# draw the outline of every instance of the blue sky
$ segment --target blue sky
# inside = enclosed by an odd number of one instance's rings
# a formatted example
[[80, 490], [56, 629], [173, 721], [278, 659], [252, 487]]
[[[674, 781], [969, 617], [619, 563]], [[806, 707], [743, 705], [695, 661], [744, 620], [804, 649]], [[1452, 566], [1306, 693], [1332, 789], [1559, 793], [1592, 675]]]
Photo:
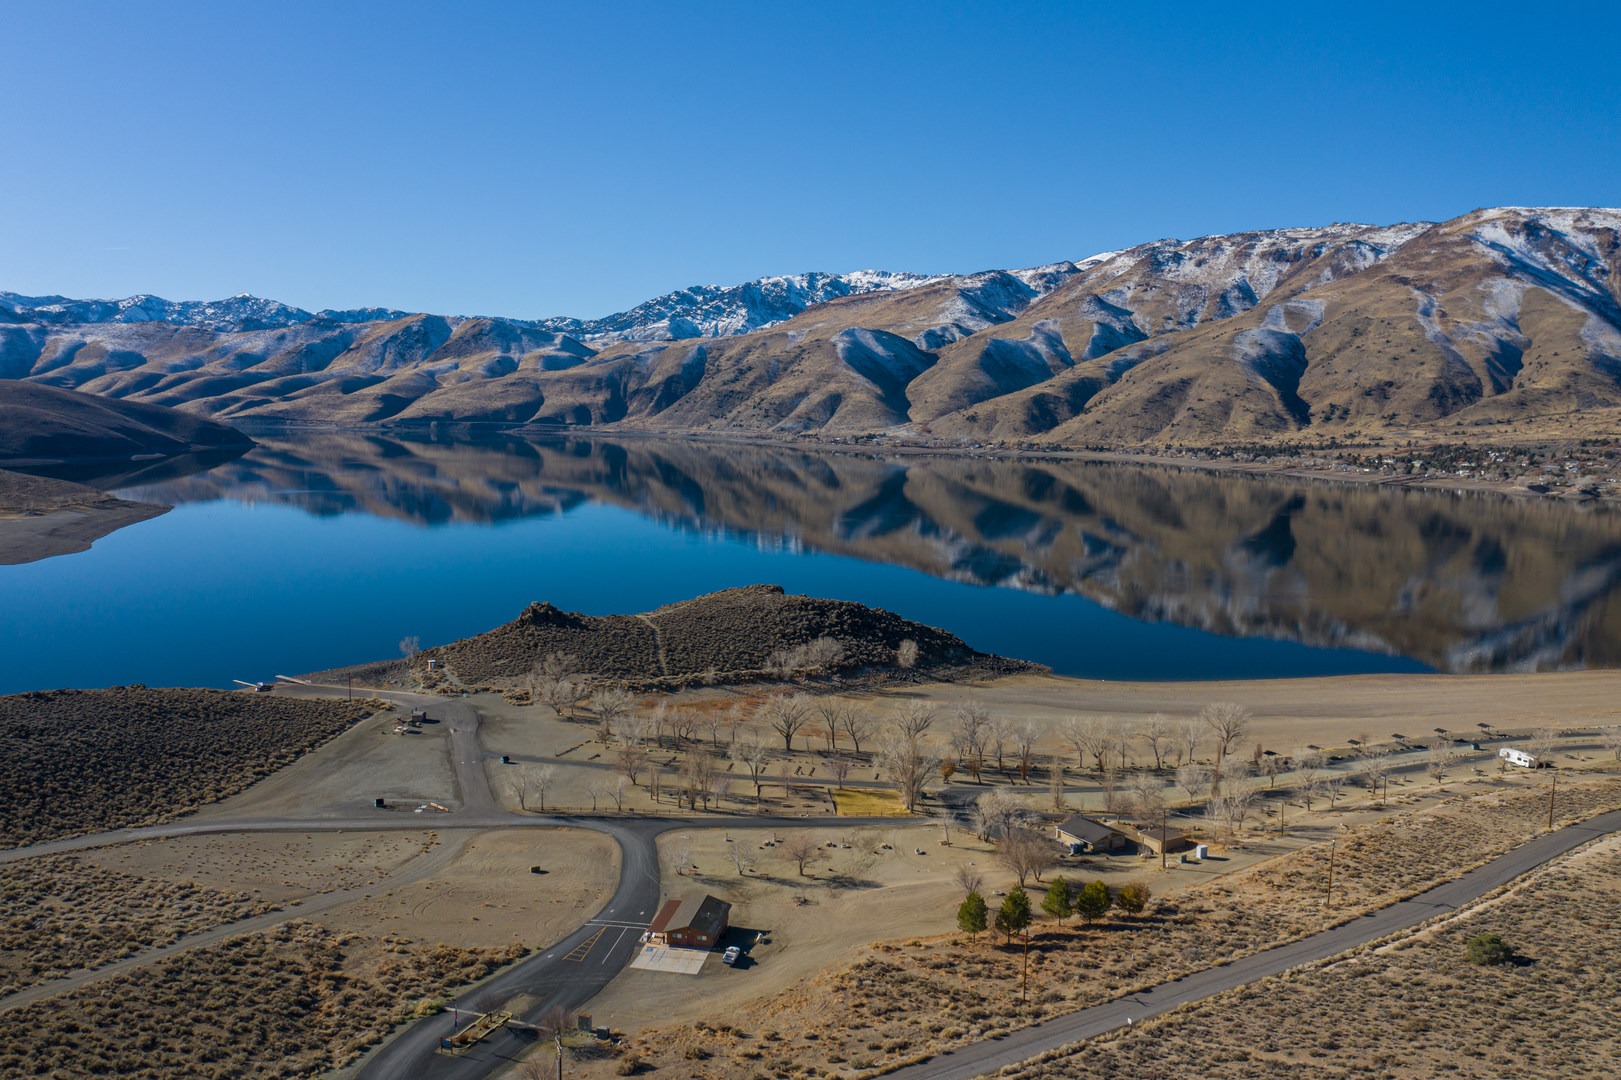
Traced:
[[1450, 217], [1481, 205], [1621, 205], [1621, 83], [1614, 68], [1621, 4], [1276, 5], [1031, 3], [443, 4], [0, 3], [0, 97], [8, 120], [0, 146], [0, 290], [105, 297], [149, 291], [180, 300], [253, 292], [310, 308], [379, 305], [454, 314], [599, 316], [677, 287], [807, 270], [898, 269], [938, 272], [1032, 265], [1165, 237], [1349, 220], [1386, 222]]

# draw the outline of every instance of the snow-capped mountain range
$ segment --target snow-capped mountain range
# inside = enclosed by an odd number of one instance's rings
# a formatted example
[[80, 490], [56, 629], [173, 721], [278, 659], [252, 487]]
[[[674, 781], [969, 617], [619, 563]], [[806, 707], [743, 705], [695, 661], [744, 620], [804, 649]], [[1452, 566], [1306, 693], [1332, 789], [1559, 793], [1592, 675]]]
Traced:
[[428, 316], [380, 309], [311, 312], [251, 296], [180, 304], [145, 295], [115, 302], [0, 294], [0, 376], [184, 408], [213, 416], [360, 423], [454, 421], [636, 427], [650, 430], [903, 435], [962, 442], [1005, 441], [1108, 446], [1413, 435], [1603, 433], [1621, 413], [1621, 210], [1509, 207], [1475, 211], [1445, 222], [1279, 229], [1148, 243], [1071, 262], [958, 276], [884, 272], [810, 273], [677, 291], [600, 320]]

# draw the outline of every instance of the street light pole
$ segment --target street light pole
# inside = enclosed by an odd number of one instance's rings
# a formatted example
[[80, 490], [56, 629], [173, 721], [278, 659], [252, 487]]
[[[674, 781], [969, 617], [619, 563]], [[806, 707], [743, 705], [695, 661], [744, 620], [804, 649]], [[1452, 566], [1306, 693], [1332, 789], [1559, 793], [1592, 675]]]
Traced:
[[1332, 894], [1335, 859], [1337, 840], [1333, 840], [1331, 844], [1328, 874], [1327, 888], [1325, 898], [1325, 908], [1331, 907], [1332, 901]]

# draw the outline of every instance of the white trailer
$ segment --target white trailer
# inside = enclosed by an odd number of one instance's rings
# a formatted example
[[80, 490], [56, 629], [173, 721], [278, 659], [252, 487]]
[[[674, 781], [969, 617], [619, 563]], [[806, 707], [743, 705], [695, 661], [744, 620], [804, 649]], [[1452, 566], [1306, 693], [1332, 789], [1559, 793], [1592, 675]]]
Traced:
[[1546, 764], [1536, 756], [1526, 751], [1511, 747], [1503, 747], [1499, 749], [1498, 756], [1511, 764], [1526, 768], [1536, 769]]

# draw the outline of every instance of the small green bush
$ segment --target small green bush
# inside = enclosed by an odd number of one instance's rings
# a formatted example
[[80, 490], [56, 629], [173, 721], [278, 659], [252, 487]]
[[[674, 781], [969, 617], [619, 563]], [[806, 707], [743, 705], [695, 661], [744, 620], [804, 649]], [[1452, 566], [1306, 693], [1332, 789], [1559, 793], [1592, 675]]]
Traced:
[[1479, 965], [1499, 965], [1509, 963], [1516, 959], [1515, 951], [1498, 934], [1480, 934], [1468, 940], [1465, 953], [1466, 959], [1471, 963]]

